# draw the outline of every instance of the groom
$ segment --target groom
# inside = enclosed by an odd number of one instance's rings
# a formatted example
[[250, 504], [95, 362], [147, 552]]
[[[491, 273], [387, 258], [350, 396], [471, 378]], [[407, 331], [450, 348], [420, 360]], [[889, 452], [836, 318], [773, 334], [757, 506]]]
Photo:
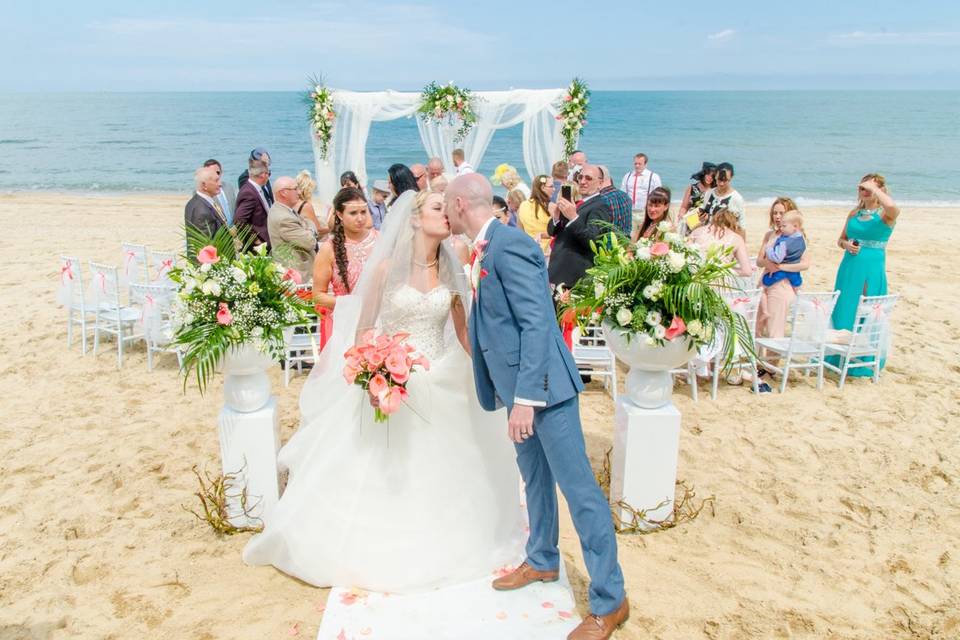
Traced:
[[453, 234], [465, 233], [474, 240], [474, 255], [481, 265], [473, 270], [474, 301], [469, 323], [476, 388], [482, 408], [492, 411], [505, 404], [509, 409], [508, 435], [515, 444], [518, 465], [525, 484], [530, 527], [526, 561], [512, 573], [493, 582], [495, 590], [514, 590], [535, 582], [553, 582], [559, 577], [557, 484], [567, 500], [591, 581], [589, 595], [591, 614], [568, 636], [568, 640], [600, 640], [608, 638], [629, 615], [609, 505], [596, 483], [586, 452], [580, 423], [578, 394], [582, 387], [578, 371], [560, 333], [551, 300], [543, 254], [538, 244], [518, 229], [502, 225], [493, 218], [491, 185], [482, 175], [474, 173], [457, 177], [445, 191], [445, 211]]

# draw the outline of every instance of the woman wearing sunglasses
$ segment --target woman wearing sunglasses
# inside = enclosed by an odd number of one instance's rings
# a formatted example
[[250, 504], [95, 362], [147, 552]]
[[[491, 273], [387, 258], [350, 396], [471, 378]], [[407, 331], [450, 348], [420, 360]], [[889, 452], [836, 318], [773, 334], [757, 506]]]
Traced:
[[714, 214], [722, 209], [726, 209], [737, 216], [740, 227], [745, 229], [745, 207], [744, 200], [740, 193], [733, 188], [732, 181], [734, 174], [734, 168], [732, 164], [726, 162], [718, 164], [716, 172], [716, 186], [705, 193], [703, 197], [703, 201], [698, 210], [701, 225], [705, 225], [710, 222]]

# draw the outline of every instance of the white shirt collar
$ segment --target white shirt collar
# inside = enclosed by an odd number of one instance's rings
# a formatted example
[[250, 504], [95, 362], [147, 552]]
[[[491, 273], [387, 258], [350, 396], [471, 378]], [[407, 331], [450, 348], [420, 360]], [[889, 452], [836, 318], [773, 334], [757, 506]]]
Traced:
[[496, 217], [492, 216], [483, 224], [474, 241], [475, 246], [476, 244], [485, 240], [489, 228], [492, 223], [496, 221]]
[[196, 193], [198, 195], [206, 201], [212, 206], [214, 206], [214, 201], [212, 197], [198, 190]]
[[600, 190], [599, 190], [588, 196], [585, 196], [582, 200], [582, 202], [585, 202], [600, 194]]

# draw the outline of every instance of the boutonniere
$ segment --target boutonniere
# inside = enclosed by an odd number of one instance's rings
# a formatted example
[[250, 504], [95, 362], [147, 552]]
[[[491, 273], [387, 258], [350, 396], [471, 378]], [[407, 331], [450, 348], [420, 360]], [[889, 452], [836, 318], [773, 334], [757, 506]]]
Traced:
[[471, 252], [470, 259], [470, 280], [474, 296], [476, 297], [481, 280], [488, 275], [488, 271], [482, 267], [482, 262], [485, 256], [484, 251], [489, 241], [483, 240], [475, 243]]

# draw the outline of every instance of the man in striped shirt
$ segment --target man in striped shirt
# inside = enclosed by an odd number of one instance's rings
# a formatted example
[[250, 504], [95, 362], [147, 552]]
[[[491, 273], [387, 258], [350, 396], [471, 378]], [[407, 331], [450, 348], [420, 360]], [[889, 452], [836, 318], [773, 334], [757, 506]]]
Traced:
[[599, 196], [607, 203], [611, 213], [611, 221], [625, 236], [630, 237], [632, 230], [632, 203], [629, 195], [623, 191], [616, 188], [613, 183], [611, 175], [606, 166], [600, 165], [600, 169], [603, 176], [603, 180]]

